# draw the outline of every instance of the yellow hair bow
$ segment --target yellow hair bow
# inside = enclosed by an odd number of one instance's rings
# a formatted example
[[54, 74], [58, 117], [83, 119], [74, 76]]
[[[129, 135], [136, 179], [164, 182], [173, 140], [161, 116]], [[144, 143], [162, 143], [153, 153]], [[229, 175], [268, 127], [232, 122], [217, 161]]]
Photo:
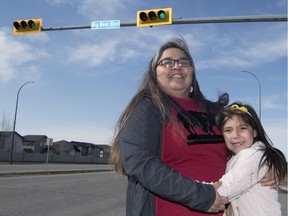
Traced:
[[251, 112], [250, 114], [248, 110], [245, 106], [241, 106], [240, 108], [240, 106], [236, 104], [232, 104], [229, 108], [231, 109], [235, 109], [240, 110], [248, 114], [252, 117]]

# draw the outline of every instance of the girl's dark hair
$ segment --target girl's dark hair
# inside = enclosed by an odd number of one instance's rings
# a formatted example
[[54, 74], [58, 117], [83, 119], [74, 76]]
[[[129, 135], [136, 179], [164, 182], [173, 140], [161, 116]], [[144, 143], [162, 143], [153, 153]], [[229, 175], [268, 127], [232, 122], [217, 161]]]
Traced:
[[275, 178], [280, 182], [284, 181], [287, 174], [287, 162], [283, 153], [278, 149], [274, 147], [272, 142], [267, 135], [262, 125], [260, 120], [257, 115], [255, 110], [251, 106], [247, 104], [243, 104], [239, 102], [235, 102], [224, 109], [216, 118], [216, 122], [219, 128], [223, 131], [223, 127], [225, 123], [235, 115], [240, 117], [243, 121], [249, 125], [256, 131], [257, 135], [254, 139], [254, 143], [260, 140], [265, 146], [264, 150], [263, 148], [264, 153], [261, 159], [259, 164], [259, 168], [265, 165], [269, 166], [267, 171], [274, 170], [274, 174]]
[[[188, 120], [187, 114], [183, 111], [182, 107], [178, 105], [175, 101], [161, 90], [157, 82], [156, 75], [156, 69], [159, 63], [159, 61], [164, 51], [170, 48], [176, 48], [182, 50], [190, 61], [193, 71], [192, 83], [193, 91], [189, 96], [194, 98], [197, 103], [203, 111], [211, 114], [214, 116], [227, 105], [229, 101], [229, 97], [227, 93], [221, 94], [216, 102], [209, 101], [205, 98], [200, 89], [196, 76], [196, 71], [192, 56], [190, 55], [189, 48], [185, 41], [183, 37], [177, 37], [179, 38], [174, 38], [168, 41], [161, 46], [151, 60], [149, 64], [148, 69], [145, 74], [141, 85], [136, 95], [132, 98], [130, 102], [120, 117], [117, 124], [112, 142], [112, 145], [110, 157], [110, 161], [114, 166], [115, 170], [120, 173], [125, 174], [121, 162], [120, 158], [119, 135], [120, 132], [130, 115], [134, 110], [137, 105], [142, 101], [144, 97], [148, 97], [152, 99], [155, 104], [159, 109], [163, 119], [168, 119], [179, 128], [177, 121], [172, 118], [170, 111], [172, 107], [182, 114]], [[196, 122], [192, 122], [189, 120], [192, 125], [198, 124]]]

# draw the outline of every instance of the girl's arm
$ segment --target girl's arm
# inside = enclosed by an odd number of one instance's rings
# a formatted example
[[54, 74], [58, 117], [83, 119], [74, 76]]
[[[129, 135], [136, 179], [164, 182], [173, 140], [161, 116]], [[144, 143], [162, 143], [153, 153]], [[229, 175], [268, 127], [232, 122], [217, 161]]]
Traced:
[[220, 180], [223, 184], [219, 187], [218, 191], [221, 196], [228, 196], [230, 201], [236, 198], [246, 191], [261, 180], [267, 172], [267, 167], [262, 167], [259, 171], [259, 163], [264, 152], [252, 146], [251, 148], [245, 149], [241, 151], [233, 158], [231, 160], [228, 164], [227, 168], [226, 173]]

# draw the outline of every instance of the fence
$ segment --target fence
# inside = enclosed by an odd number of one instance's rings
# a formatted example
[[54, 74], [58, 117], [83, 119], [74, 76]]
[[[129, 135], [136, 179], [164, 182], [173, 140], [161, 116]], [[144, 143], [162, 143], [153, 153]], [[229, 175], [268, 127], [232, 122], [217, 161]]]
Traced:
[[[99, 157], [88, 155], [90, 156], [78, 156], [58, 155], [49, 155], [48, 160], [49, 162], [54, 163], [71, 163], [100, 164], [107, 164], [108, 162], [108, 157]], [[28, 153], [24, 153], [14, 152], [13, 155], [13, 162], [38, 162], [45, 163], [47, 158], [47, 154]], [[9, 162], [10, 160], [10, 152], [0, 152], [0, 162]]]

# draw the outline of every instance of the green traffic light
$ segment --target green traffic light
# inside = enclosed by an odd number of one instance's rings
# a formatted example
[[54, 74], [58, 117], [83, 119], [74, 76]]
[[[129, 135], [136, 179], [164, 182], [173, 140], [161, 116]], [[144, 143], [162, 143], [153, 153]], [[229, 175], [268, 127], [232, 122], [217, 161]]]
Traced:
[[36, 25], [33, 20], [29, 20], [28, 23], [29, 27], [32, 29], [34, 29]]
[[164, 20], [166, 17], [166, 13], [162, 10], [161, 9], [158, 13], [158, 16], [160, 20]]

